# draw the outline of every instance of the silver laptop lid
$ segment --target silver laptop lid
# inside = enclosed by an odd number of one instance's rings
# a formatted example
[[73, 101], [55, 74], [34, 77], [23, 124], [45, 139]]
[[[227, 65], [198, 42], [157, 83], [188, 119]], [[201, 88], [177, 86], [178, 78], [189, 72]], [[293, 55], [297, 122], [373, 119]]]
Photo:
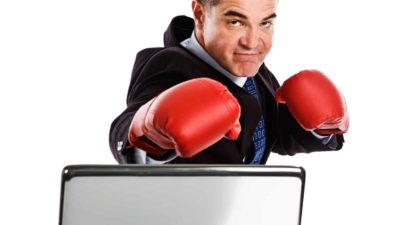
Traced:
[[123, 165], [77, 165], [64, 167], [62, 178], [59, 225], [66, 225], [200, 225], [300, 225], [301, 221], [305, 176], [305, 171], [300, 167], [274, 166], [227, 166], [165, 165], [157, 166]]

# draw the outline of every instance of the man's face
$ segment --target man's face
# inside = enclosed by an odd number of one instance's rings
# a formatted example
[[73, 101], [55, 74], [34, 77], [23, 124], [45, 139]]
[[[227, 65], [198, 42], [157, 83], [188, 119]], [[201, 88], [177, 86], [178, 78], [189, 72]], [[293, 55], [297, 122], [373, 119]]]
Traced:
[[233, 74], [237, 76], [254, 76], [257, 72], [271, 48], [272, 44], [273, 28], [273, 22], [276, 15], [276, 0], [223, 0], [218, 4], [208, 8], [198, 3], [193, 3], [193, 9], [196, 22], [196, 34], [200, 43], [205, 49], [220, 65]]

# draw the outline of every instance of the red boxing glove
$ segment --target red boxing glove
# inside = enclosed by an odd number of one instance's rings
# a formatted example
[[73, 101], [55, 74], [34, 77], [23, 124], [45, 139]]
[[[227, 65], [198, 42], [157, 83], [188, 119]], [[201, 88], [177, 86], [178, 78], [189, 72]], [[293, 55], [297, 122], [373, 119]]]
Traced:
[[[160, 154], [165, 152], [168, 149], [175, 149], [177, 154], [182, 157], [191, 157], [215, 143], [225, 136], [230, 139], [234, 140], [238, 138], [241, 128], [239, 121], [240, 113], [240, 106], [237, 100], [228, 90], [225, 86], [214, 80], [206, 78], [197, 78], [179, 84], [168, 89], [142, 106], [135, 115], [131, 123], [129, 130], [129, 141], [132, 145], [140, 148], [150, 153]], [[158, 146], [151, 145], [138, 138], [144, 135]]]
[[294, 117], [305, 130], [314, 131], [320, 134], [337, 134], [344, 133], [348, 130], [349, 120], [346, 103], [343, 97], [332, 82], [323, 74], [316, 70], [305, 70], [298, 73], [287, 80], [283, 84], [277, 91], [275, 95], [275, 98], [278, 103], [286, 103], [290, 111]]

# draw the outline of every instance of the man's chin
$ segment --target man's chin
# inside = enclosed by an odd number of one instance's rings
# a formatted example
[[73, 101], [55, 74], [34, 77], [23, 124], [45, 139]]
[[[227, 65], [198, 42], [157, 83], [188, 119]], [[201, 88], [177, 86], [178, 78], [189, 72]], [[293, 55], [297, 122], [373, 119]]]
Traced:
[[259, 67], [260, 66], [255, 66], [253, 63], [252, 65], [242, 66], [238, 68], [235, 68], [235, 70], [233, 72], [234, 75], [242, 77], [250, 77], [254, 76], [258, 73]]

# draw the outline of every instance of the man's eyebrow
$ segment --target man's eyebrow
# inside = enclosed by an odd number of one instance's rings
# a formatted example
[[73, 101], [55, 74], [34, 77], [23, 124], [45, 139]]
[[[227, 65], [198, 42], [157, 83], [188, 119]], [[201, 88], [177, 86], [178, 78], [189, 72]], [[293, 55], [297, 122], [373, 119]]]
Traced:
[[231, 16], [238, 17], [244, 19], [248, 19], [246, 18], [248, 17], [243, 14], [236, 11], [230, 10], [226, 12], [225, 11], [224, 16]]
[[269, 20], [270, 19], [278, 17], [277, 16], [277, 14], [276, 13], [272, 13], [272, 14], [264, 18], [263, 21]]
[[[233, 10], [230, 10], [226, 12], [225, 11], [224, 16], [228, 16], [229, 18], [229, 16], [238, 17], [243, 19], [247, 19], [247, 16], [243, 14]], [[264, 18], [262, 21], [268, 20], [273, 18], [277, 17], [277, 14], [276, 13], [272, 13], [272, 14]]]

